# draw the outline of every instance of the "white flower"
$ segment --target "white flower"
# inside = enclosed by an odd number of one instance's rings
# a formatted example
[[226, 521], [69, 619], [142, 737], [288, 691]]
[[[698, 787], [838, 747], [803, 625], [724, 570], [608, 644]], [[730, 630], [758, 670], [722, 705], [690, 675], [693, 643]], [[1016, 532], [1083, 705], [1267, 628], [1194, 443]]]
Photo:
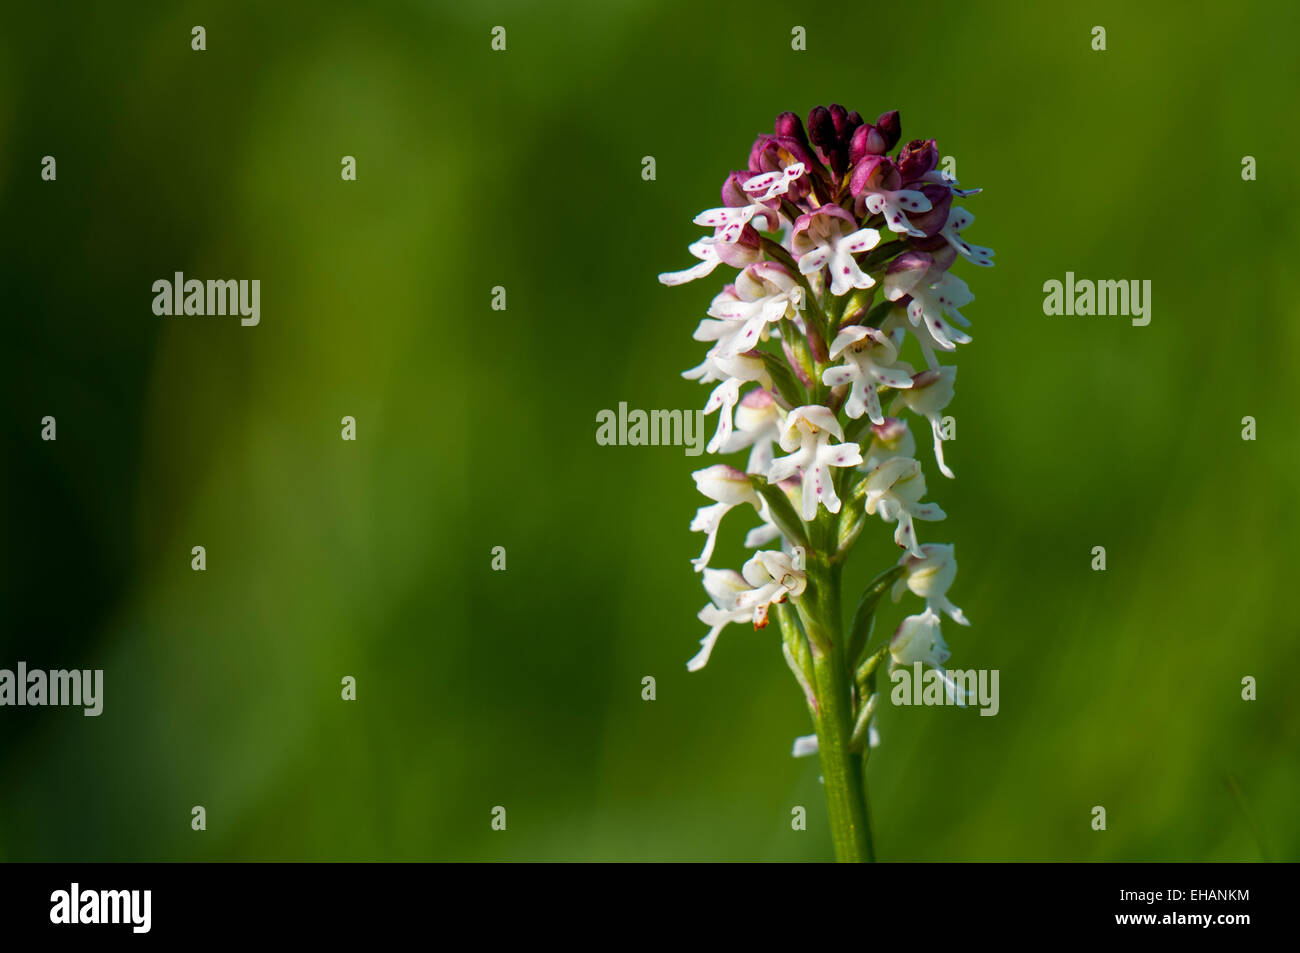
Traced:
[[954, 547], [950, 544], [927, 544], [921, 547], [924, 554], [921, 558], [906, 553], [899, 562], [906, 568], [906, 575], [895, 583], [892, 590], [893, 601], [898, 603], [905, 589], [925, 599], [927, 609], [948, 614], [957, 624], [970, 625], [969, 621], [960, 608], [954, 605], [947, 597], [947, 592], [955, 577], [957, 566], [954, 555]]
[[709, 275], [723, 262], [740, 269], [746, 265], [763, 259], [763, 253], [756, 244], [752, 246], [741, 243], [722, 243], [716, 235], [701, 238], [687, 247], [695, 258], [700, 259], [699, 263], [682, 271], [662, 273], [657, 278], [665, 286], [678, 286]]
[[949, 697], [963, 707], [969, 699], [969, 691], [958, 687], [954, 679], [944, 668], [944, 663], [950, 658], [951, 653], [940, 631], [940, 617], [933, 609], [927, 608], [922, 614], [905, 617], [890, 642], [890, 652], [894, 667], [914, 665], [919, 662], [923, 665], [929, 665], [940, 673]]
[[923, 504], [919, 502], [926, 489], [924, 476], [919, 463], [913, 458], [895, 457], [875, 468], [866, 478], [866, 514], [871, 515], [878, 513], [885, 522], [897, 522], [894, 538], [896, 543], [918, 557], [924, 556], [917, 543], [913, 520], [938, 521], [946, 517], [941, 508], [933, 503]]
[[773, 445], [780, 438], [781, 412], [771, 392], [763, 388], [756, 388], [743, 395], [734, 413], [735, 431], [721, 448], [720, 453], [730, 453], [749, 447], [753, 447], [746, 466], [747, 473], [767, 474], [774, 456]]
[[682, 373], [682, 377], [707, 383], [721, 381], [711, 393], [704, 407], [704, 413], [708, 415], [721, 410], [715, 434], [707, 446], [708, 453], [716, 453], [730, 439], [733, 429], [733, 410], [740, 399], [740, 388], [745, 382], [755, 381], [765, 388], [772, 387], [772, 381], [761, 358], [744, 354], [731, 357], [718, 356], [711, 350], [703, 363]]
[[800, 273], [806, 275], [816, 274], [829, 265], [832, 282], [831, 293], [836, 296], [843, 295], [853, 288], [864, 289], [876, 284], [871, 276], [861, 270], [853, 256], [875, 247], [879, 241], [879, 231], [869, 228], [857, 228], [857, 220], [839, 205], [826, 205], [811, 213], [801, 216], [793, 227], [791, 250], [796, 257]]
[[952, 399], [954, 394], [956, 366], [946, 366], [916, 374], [912, 380], [912, 387], [900, 395], [907, 407], [930, 422], [934, 440], [934, 451], [938, 467], [945, 476], [953, 478], [954, 474], [944, 461], [942, 446], [943, 442], [941, 413]]
[[690, 253], [700, 261], [695, 265], [681, 271], [661, 273], [657, 279], [666, 286], [677, 286], [709, 275], [722, 263], [714, 245], [716, 240], [704, 237], [688, 246]]
[[716, 539], [722, 518], [733, 507], [748, 503], [759, 509], [760, 499], [745, 474], [734, 468], [721, 463], [695, 472], [693, 476], [700, 491], [716, 503], [699, 508], [691, 524], [690, 530], [707, 533], [705, 546], [699, 557], [692, 561], [697, 571], [704, 571], [716, 545]]
[[913, 384], [910, 367], [904, 364], [898, 366], [898, 344], [901, 340], [896, 341], [878, 329], [855, 325], [841, 330], [832, 343], [830, 360], [844, 359], [844, 365], [825, 369], [822, 382], [833, 388], [851, 382], [853, 386], [844, 409], [850, 418], [859, 419], [865, 412], [874, 424], [882, 424], [884, 419], [876, 390], [877, 383], [900, 389], [911, 388]]
[[843, 441], [843, 431], [836, 417], [828, 408], [818, 405], [809, 405], [793, 409], [787, 416], [779, 443], [790, 455], [776, 459], [769, 470], [768, 479], [770, 483], [779, 483], [798, 472], [802, 472], [802, 518], [810, 521], [816, 516], [818, 504], [823, 502], [831, 513], [839, 513], [841, 502], [836, 493], [830, 468], [855, 466], [862, 461], [859, 445], [844, 443], [834, 445], [830, 443], [831, 434]]
[[733, 356], [751, 350], [767, 337], [767, 325], [788, 317], [797, 317], [803, 305], [803, 288], [785, 266], [777, 262], [760, 262], [747, 266], [737, 277], [734, 287], [715, 297], [708, 311], [709, 316], [726, 322], [728, 326], [716, 348], [722, 356]]
[[955, 350], [957, 344], [971, 341], [970, 336], [943, 321], [945, 315], [965, 328], [971, 323], [958, 310], [975, 299], [963, 280], [937, 266], [927, 253], [906, 252], [889, 265], [884, 280], [884, 296], [891, 301], [897, 301], [906, 296], [910, 296], [906, 311], [930, 367], [938, 366], [933, 351], [934, 346], [950, 351]]
[[787, 595], [796, 597], [802, 594], [806, 586], [805, 573], [796, 566], [791, 556], [779, 551], [758, 551], [742, 568], [742, 575], [751, 588], [740, 594], [737, 600], [737, 608], [751, 608], [754, 628], [761, 629], [767, 625], [768, 610], [771, 604], [784, 602]]
[[907, 666], [919, 661], [941, 670], [951, 654], [940, 632], [940, 616], [928, 607], [923, 613], [905, 618], [890, 641], [890, 654], [895, 665]]
[[956, 251], [976, 265], [984, 267], [993, 267], [994, 250], [985, 247], [972, 245], [961, 238], [960, 233], [974, 222], [974, 216], [966, 209], [954, 206], [950, 210], [945, 226], [939, 232]]
[[732, 623], [742, 623], [750, 620], [753, 612], [748, 608], [737, 608], [737, 601], [742, 593], [748, 591], [749, 586], [741, 574], [733, 570], [704, 569], [703, 584], [712, 601], [698, 612], [698, 618], [711, 628], [700, 643], [702, 648], [687, 664], [688, 671], [698, 671], [706, 665], [719, 635], [725, 626]]

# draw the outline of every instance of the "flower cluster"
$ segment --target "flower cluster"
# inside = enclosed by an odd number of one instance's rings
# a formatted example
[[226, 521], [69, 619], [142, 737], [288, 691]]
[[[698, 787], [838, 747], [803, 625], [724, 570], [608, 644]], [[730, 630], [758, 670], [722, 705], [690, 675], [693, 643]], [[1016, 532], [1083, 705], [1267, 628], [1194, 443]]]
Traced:
[[[936, 467], [946, 478], [954, 475], [944, 459], [944, 411], [953, 397], [956, 367], [937, 358], [970, 341], [962, 309], [974, 299], [965, 282], [949, 270], [959, 259], [990, 267], [994, 253], [963, 238], [974, 217], [956, 203], [980, 190], [965, 190], [943, 169], [934, 139], [902, 144], [899, 114], [888, 111], [872, 123], [838, 105], [814, 108], [805, 123], [793, 112], [778, 116], [773, 133], [757, 137], [744, 169], [730, 173], [722, 185], [720, 206], [702, 211], [693, 221], [711, 231], [689, 246], [695, 266], [658, 276], [664, 285], [678, 285], [710, 275], [722, 265], [739, 271], [713, 300], [693, 337], [709, 346], [702, 363], [683, 375], [712, 386], [703, 411], [718, 418], [709, 453], [749, 453], [744, 463], [712, 465], [694, 474], [699, 489], [711, 502], [700, 509], [690, 527], [707, 538], [695, 563], [711, 601], [699, 614], [710, 629], [688, 669], [703, 668], [723, 627], [735, 621], [765, 627], [770, 607], [792, 599], [797, 607], [808, 585], [803, 560], [841, 561], [869, 516], [890, 524], [902, 555], [894, 574], [893, 600], [909, 591], [925, 601], [925, 611], [905, 618], [887, 648], [895, 665], [919, 661], [941, 669], [949, 654], [939, 629], [940, 613], [965, 626], [967, 619], [946, 597], [956, 570], [952, 546], [920, 543], [916, 523], [945, 519], [939, 505], [925, 501], [927, 486], [905, 412], [923, 420], [931, 429]], [[740, 572], [709, 568], [720, 525], [727, 512], [752, 507], [760, 521], [744, 541], [756, 551]], [[902, 359], [910, 336], [925, 365], [919, 369]]]

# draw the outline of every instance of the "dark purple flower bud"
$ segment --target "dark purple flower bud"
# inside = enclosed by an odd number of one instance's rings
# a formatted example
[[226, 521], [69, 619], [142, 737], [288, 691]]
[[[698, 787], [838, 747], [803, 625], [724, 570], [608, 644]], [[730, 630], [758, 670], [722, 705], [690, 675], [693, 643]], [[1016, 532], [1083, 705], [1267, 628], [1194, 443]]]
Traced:
[[903, 182], [915, 182], [938, 166], [939, 156], [935, 140], [912, 140], [899, 152], [898, 167]]
[[811, 111], [808, 118], [807, 129], [809, 141], [814, 145], [826, 150], [834, 147], [837, 137], [835, 131], [833, 119], [829, 110], [822, 106], [818, 106]]
[[848, 128], [850, 131], [855, 130], [859, 127], [864, 124], [864, 121], [859, 113], [856, 110], [849, 113], [847, 119]]
[[886, 141], [882, 153], [892, 150], [901, 138], [901, 122], [898, 110], [891, 110], [881, 115], [874, 124]]
[[841, 104], [832, 104], [829, 109], [837, 141], [845, 136], [848, 117], [848, 113]]
[[784, 112], [777, 117], [774, 130], [777, 136], [792, 138], [807, 146], [808, 142], [803, 123], [798, 115], [792, 112]]
[[951, 189], [942, 185], [927, 183], [919, 189], [930, 201], [932, 206], [930, 211], [922, 213], [909, 213], [909, 220], [914, 227], [925, 232], [927, 237], [934, 237], [946, 225], [953, 198]]

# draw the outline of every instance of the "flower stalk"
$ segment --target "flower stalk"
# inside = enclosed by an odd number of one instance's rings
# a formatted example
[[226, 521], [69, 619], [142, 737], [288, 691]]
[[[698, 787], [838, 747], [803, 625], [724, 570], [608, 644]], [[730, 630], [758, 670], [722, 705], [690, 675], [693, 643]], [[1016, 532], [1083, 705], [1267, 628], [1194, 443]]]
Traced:
[[860, 758], [852, 753], [852, 724], [853, 693], [846, 662], [846, 645], [840, 629], [840, 569], [820, 554], [809, 566], [809, 585], [800, 608], [800, 616], [816, 647], [812, 654], [817, 709], [814, 718], [818, 749], [830, 820], [830, 829], [836, 860], [842, 862], [859, 862], [873, 860], [864, 780]]
[[[945, 478], [954, 476], [944, 459], [945, 409], [953, 398], [956, 368], [936, 358], [971, 340], [961, 308], [974, 299], [964, 282], [948, 270], [958, 260], [991, 267], [993, 252], [961, 238], [974, 217], [953, 202], [974, 194], [941, 169], [935, 140], [913, 140], [897, 150], [902, 130], [897, 112], [884, 113], [873, 124], [835, 105], [812, 109], [806, 125], [793, 112], [778, 116], [773, 133], [756, 139], [744, 170], [731, 173], [722, 186], [722, 206], [701, 212], [694, 221], [714, 231], [689, 247], [698, 263], [683, 271], [659, 275], [662, 284], [678, 285], [707, 276], [724, 264], [740, 272], [712, 301], [694, 336], [711, 345], [703, 363], [682, 375], [714, 386], [703, 412], [719, 416], [710, 454], [749, 453], [743, 470], [722, 462], [694, 473], [698, 489], [712, 502], [700, 508], [690, 527], [707, 535], [703, 552], [693, 561], [711, 601], [698, 614], [709, 630], [687, 668], [696, 672], [706, 666], [723, 628], [737, 622], [762, 630], [775, 615], [785, 659], [807, 704], [816, 734], [795, 739], [794, 755], [819, 755], [836, 860], [874, 860], [865, 774], [881, 704], [875, 685], [881, 664], [926, 664], [941, 671], [949, 653], [940, 631], [941, 613], [963, 626], [970, 623], [946, 595], [957, 570], [951, 545], [920, 544], [915, 524], [945, 519], [939, 506], [925, 500], [927, 484], [908, 422], [894, 415], [909, 412], [931, 429], [936, 467]], [[841, 595], [843, 566], [873, 516], [892, 526], [902, 557], [868, 584], [846, 629]], [[761, 522], [743, 540], [754, 553], [739, 572], [709, 567], [725, 515], [752, 508]], [[888, 641], [869, 649], [874, 618], [887, 591], [895, 603], [908, 591], [925, 601], [924, 611], [904, 618]], [[919, 371], [902, 358], [910, 339], [926, 363]]]

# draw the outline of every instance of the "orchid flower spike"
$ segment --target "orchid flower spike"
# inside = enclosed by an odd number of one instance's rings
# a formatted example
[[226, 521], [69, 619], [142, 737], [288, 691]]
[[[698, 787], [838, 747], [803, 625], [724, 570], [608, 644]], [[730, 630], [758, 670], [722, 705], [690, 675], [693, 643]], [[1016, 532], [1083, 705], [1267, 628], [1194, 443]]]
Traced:
[[[743, 167], [725, 173], [718, 204], [692, 219], [707, 231], [688, 246], [693, 265], [657, 276], [663, 285], [678, 286], [730, 269], [694, 329], [703, 359], [681, 376], [709, 386], [702, 413], [718, 417], [706, 451], [724, 459], [693, 473], [706, 502], [689, 523], [705, 540], [693, 563], [710, 601], [697, 615], [709, 629], [686, 667], [695, 672], [706, 666], [723, 628], [742, 621], [762, 630], [775, 615], [779, 648], [818, 727], [831, 697], [848, 708], [850, 738], [797, 737], [793, 754], [855, 759], [878, 742], [876, 672], [887, 657], [895, 666], [923, 664], [942, 673], [950, 652], [939, 629], [942, 615], [963, 626], [970, 621], [948, 596], [957, 569], [952, 543], [920, 543], [916, 523], [946, 519], [943, 509], [925, 499], [927, 484], [906, 411], [929, 423], [938, 472], [953, 477], [943, 453], [952, 418], [944, 417], [955, 397], [955, 351], [972, 341], [964, 312], [975, 296], [953, 267], [991, 267], [995, 253], [965, 237], [976, 219], [962, 202], [981, 190], [959, 188], [934, 139], [903, 139], [900, 114], [892, 109], [871, 120], [834, 103], [801, 116], [785, 111], [753, 143]], [[887, 645], [874, 653], [824, 668], [843, 649], [832, 637], [841, 627], [840, 567], [862, 535], [884, 532], [869, 517], [880, 516], [902, 551], [898, 569], [889, 569], [894, 603], [910, 592], [924, 601], [924, 611], [904, 618]], [[727, 512], [748, 506], [758, 514], [757, 525], [728, 526], [749, 554], [739, 571], [712, 567]], [[835, 827], [849, 841], [866, 826], [862, 816], [840, 816]], [[883, 612], [878, 591], [868, 589], [861, 612]], [[853, 794], [839, 791], [831, 812], [852, 811]], [[857, 773], [847, 769], [837, 774], [849, 785]]]

